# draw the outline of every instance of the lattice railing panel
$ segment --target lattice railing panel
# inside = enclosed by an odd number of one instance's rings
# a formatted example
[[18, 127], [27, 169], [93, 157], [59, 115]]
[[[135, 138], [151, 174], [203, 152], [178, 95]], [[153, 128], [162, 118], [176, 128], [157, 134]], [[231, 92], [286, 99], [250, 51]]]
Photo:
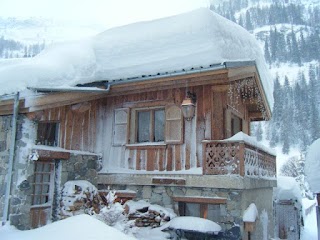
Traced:
[[223, 142], [211, 142], [205, 144], [205, 153], [204, 170], [204, 174], [211, 175], [217, 175], [236, 174], [240, 173], [240, 145], [239, 143]]
[[276, 177], [276, 160], [275, 156], [271, 155], [264, 151], [258, 148], [256, 148], [242, 142], [235, 142], [211, 141], [204, 143], [204, 163], [203, 170], [204, 174], [209, 175], [218, 175], [237, 174], [243, 176], [261, 178], [272, 178]]

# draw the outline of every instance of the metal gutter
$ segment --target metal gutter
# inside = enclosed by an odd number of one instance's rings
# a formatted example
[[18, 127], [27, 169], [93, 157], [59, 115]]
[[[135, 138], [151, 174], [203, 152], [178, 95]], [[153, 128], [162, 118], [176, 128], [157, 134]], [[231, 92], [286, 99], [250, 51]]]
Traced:
[[10, 144], [9, 160], [8, 167], [8, 172], [6, 181], [5, 202], [2, 220], [2, 225], [5, 225], [6, 221], [9, 220], [9, 205], [11, 190], [12, 175], [13, 167], [14, 156], [15, 148], [17, 124], [18, 113], [19, 107], [19, 92], [17, 92], [14, 98], [13, 114], [12, 119], [12, 126]]
[[27, 88], [38, 92], [71, 92], [90, 93], [105, 93], [110, 91], [110, 84], [106, 84], [106, 89], [100, 89], [96, 87], [77, 87], [63, 88], [57, 87], [45, 88], [39, 87], [41, 88]]

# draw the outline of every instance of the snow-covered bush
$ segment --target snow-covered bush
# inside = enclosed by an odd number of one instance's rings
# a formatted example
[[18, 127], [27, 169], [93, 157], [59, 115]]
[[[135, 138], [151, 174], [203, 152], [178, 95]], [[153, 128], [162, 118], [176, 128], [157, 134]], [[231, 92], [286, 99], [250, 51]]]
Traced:
[[100, 213], [98, 218], [110, 226], [114, 226], [120, 219], [123, 214], [124, 210], [123, 206], [119, 203], [113, 203], [115, 204], [108, 205], [108, 206], [101, 209]]

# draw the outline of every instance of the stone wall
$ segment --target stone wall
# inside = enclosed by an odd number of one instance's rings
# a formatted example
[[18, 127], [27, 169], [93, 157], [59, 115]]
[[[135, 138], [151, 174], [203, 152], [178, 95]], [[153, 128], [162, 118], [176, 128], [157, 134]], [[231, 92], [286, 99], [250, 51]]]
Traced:
[[[111, 186], [112, 189], [119, 190], [134, 190], [137, 194], [135, 200], [148, 200], [152, 204], [157, 204], [168, 208], [172, 208], [178, 215], [178, 203], [173, 201], [172, 197], [183, 196], [196, 196], [218, 198], [226, 198], [228, 203], [224, 204], [220, 204], [221, 214], [221, 218], [219, 223], [224, 230], [229, 229], [233, 226], [233, 223], [242, 224], [241, 199], [241, 191], [237, 190], [220, 189], [202, 188], [193, 188], [173, 186], [122, 186], [116, 185], [118, 186]], [[100, 190], [106, 186], [99, 186]]]
[[[112, 185], [111, 188], [117, 190], [134, 190], [137, 194], [135, 200], [148, 200], [152, 204], [158, 204], [165, 207], [172, 208], [178, 215], [178, 203], [173, 201], [172, 197], [183, 196], [193, 196], [217, 198], [226, 198], [227, 200], [226, 204], [220, 204], [220, 221], [218, 223], [224, 231], [231, 230], [231, 232], [235, 224], [239, 225], [241, 229], [244, 240], [247, 234], [243, 228], [244, 225], [242, 219], [243, 213], [250, 203], [255, 203], [258, 209], [260, 217], [257, 221], [256, 225], [256, 229], [251, 239], [263, 239], [264, 230], [268, 235], [268, 238], [273, 235], [274, 228], [272, 215], [273, 211], [272, 196], [272, 188], [267, 188], [247, 190], [219, 189], [172, 186], [152, 186]], [[262, 221], [265, 216], [263, 216], [266, 211], [268, 218], [267, 223], [268, 221], [267, 229], [265, 230]], [[104, 189], [108, 186], [103, 185], [99, 185], [100, 190]]]
[[12, 129], [11, 125], [12, 117], [10, 116], [1, 116], [0, 119], [0, 217], [4, 216], [3, 215], [5, 191], [6, 187], [6, 178], [9, 159], [10, 140], [11, 136], [11, 129]]
[[[28, 159], [31, 153], [32, 147], [35, 142], [36, 137], [37, 123], [28, 119], [21, 114], [18, 119], [15, 153], [14, 159], [11, 192], [11, 196], [9, 212], [11, 224], [22, 230], [29, 229], [31, 226], [30, 217], [32, 186], [34, 170], [34, 161]], [[53, 220], [57, 220], [58, 213], [59, 213], [61, 189], [64, 183], [70, 180], [87, 180], [96, 186], [97, 182], [97, 171], [98, 155], [88, 153], [74, 152], [71, 151], [70, 159], [66, 160], [55, 160], [55, 181], [53, 203]], [[0, 117], [0, 215], [2, 218], [4, 206], [4, 196], [6, 185], [5, 180], [8, 168], [8, 164], [11, 132], [11, 116], [6, 117]]]

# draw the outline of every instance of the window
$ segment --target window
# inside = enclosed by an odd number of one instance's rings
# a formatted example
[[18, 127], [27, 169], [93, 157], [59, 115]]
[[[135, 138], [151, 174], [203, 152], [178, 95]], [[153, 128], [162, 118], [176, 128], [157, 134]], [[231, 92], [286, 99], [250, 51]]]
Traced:
[[191, 216], [204, 218], [219, 223], [221, 220], [221, 204], [216, 204], [200, 203], [180, 202], [179, 203], [179, 215], [182, 216]]
[[51, 146], [57, 146], [58, 144], [58, 123], [56, 122], [40, 122], [38, 123], [37, 136], [37, 144]]
[[51, 200], [52, 192], [53, 181], [54, 167], [54, 163], [52, 162], [36, 162], [35, 164], [34, 177], [32, 193], [32, 205], [41, 205], [47, 203]]
[[137, 103], [136, 107], [115, 109], [114, 122], [114, 146], [121, 146], [126, 144], [147, 143], [161, 143], [163, 142], [173, 144], [183, 144], [183, 121], [182, 112], [180, 107], [172, 104], [164, 107], [162, 102], [158, 106], [156, 102], [152, 102], [150, 107], [143, 103]]
[[149, 110], [145, 110], [137, 111], [137, 132], [136, 136], [137, 136], [136, 142], [140, 143], [145, 142], [160, 142], [164, 141], [165, 118], [165, 113], [164, 109], [153, 109]]
[[231, 116], [231, 134], [232, 136], [241, 131], [242, 131], [242, 119], [237, 116], [233, 114]]
[[241, 131], [243, 131], [242, 127], [243, 123], [243, 122], [242, 118], [237, 115], [230, 109], [226, 109], [225, 112], [225, 138], [227, 138], [231, 137]]

